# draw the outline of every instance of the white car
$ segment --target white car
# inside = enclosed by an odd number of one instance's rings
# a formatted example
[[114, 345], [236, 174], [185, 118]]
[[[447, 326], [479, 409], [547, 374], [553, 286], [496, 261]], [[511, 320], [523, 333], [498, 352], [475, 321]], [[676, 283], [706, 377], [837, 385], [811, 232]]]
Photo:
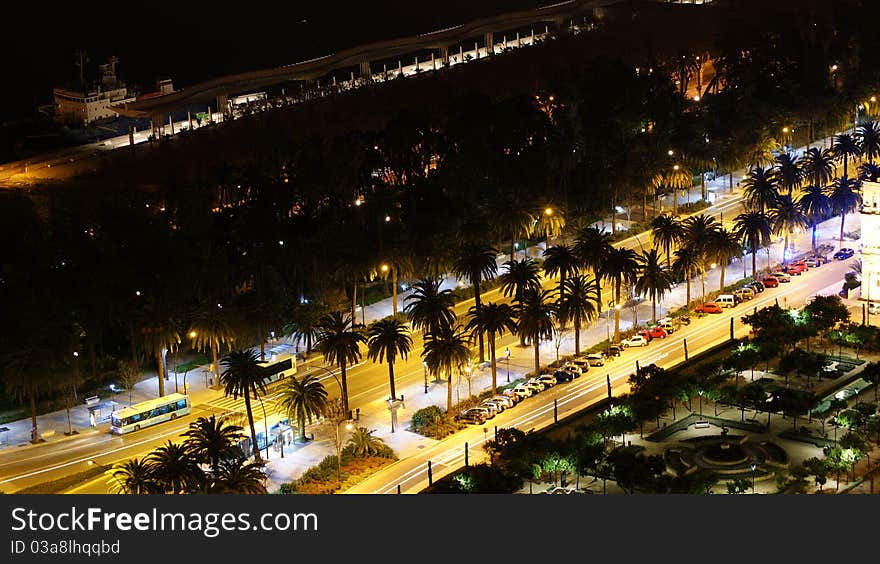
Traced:
[[880, 314], [880, 303], [876, 302], [869, 302], [868, 307], [868, 309], [869, 313], [874, 314]]
[[605, 359], [603, 355], [599, 353], [592, 353], [587, 355], [586, 359], [590, 366], [604, 366], [605, 362]]
[[640, 335], [635, 335], [627, 339], [621, 340], [621, 344], [624, 348], [631, 347], [640, 347], [647, 346], [649, 342], [644, 336]]
[[537, 378], [538, 382], [539, 382], [545, 385], [545, 390], [556, 385], [557, 381], [555, 376], [550, 374], [543, 374]]
[[501, 403], [505, 408], [509, 408], [514, 406], [516, 401], [515, 399], [509, 396], [501, 395], [496, 395], [489, 398], [491, 401]]
[[537, 393], [537, 391], [534, 387], [523, 384], [520, 384], [511, 389], [511, 393], [515, 395], [521, 400], [528, 398]]
[[581, 375], [587, 372], [589, 369], [590, 363], [585, 359], [574, 359], [564, 364], [563, 369], [568, 370], [575, 371], [577, 375]]

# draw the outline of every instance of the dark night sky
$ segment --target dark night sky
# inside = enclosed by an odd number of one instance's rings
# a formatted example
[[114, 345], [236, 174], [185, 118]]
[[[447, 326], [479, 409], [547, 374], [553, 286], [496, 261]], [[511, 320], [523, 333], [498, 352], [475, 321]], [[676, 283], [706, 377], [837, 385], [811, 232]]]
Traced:
[[0, 41], [3, 57], [9, 56], [0, 103], [0, 120], [29, 114], [36, 104], [51, 103], [51, 88], [76, 75], [75, 54], [80, 48], [88, 51], [91, 69], [112, 54], [119, 56], [118, 76], [131, 83], [139, 83], [149, 90], [157, 78], [172, 77], [177, 88], [219, 75], [286, 64], [333, 52], [358, 44], [430, 31], [488, 15], [551, 4], [555, 0], [447, 0], [440, 2], [389, 0], [370, 2], [331, 2], [318, 0], [277, 2], [214, 1], [209, 3], [163, 2], [79, 2], [75, 9], [42, 3], [19, 10], [15, 17], [6, 19], [8, 28]]

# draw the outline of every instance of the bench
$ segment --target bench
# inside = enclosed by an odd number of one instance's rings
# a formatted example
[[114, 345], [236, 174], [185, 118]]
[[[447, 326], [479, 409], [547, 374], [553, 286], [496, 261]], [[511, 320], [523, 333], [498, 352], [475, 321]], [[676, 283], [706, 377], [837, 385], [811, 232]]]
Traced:
[[97, 396], [86, 397], [84, 400], [85, 405], [89, 406], [93, 406], [97, 405], [100, 401], [100, 397], [96, 395]]

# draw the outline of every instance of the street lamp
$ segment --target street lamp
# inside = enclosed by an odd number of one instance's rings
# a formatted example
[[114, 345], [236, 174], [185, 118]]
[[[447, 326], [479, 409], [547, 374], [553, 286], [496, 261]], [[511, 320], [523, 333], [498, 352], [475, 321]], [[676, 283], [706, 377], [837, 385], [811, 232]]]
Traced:
[[700, 419], [702, 419], [702, 401], [703, 391], [701, 388], [699, 391], [698, 389], [699, 403], [699, 411]]
[[424, 393], [428, 394], [428, 390], [427, 369], [427, 363], [426, 361], [422, 361], [423, 368], [424, 384]]
[[756, 493], [755, 492], [755, 472], [757, 467], [755, 463], [752, 463], [750, 466], [752, 473], [752, 494]]
[[505, 349], [506, 364], [507, 370], [507, 383], [511, 382], [510, 381], [509, 363], [511, 352], [508, 346]]
[[341, 483], [341, 442], [339, 430], [339, 426], [343, 423], [346, 423], [346, 431], [352, 431], [352, 425], [350, 419], [344, 419], [337, 422], [336, 427], [336, 442], [335, 442], [337, 453], [337, 481]]

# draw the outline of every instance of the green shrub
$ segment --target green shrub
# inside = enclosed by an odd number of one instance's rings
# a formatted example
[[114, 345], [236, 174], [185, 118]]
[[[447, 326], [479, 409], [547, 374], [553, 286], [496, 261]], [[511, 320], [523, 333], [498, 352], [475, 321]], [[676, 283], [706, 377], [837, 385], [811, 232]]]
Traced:
[[444, 412], [438, 407], [433, 405], [417, 410], [413, 415], [411, 421], [412, 427], [415, 432], [421, 432], [420, 429], [437, 421], [444, 417]]

